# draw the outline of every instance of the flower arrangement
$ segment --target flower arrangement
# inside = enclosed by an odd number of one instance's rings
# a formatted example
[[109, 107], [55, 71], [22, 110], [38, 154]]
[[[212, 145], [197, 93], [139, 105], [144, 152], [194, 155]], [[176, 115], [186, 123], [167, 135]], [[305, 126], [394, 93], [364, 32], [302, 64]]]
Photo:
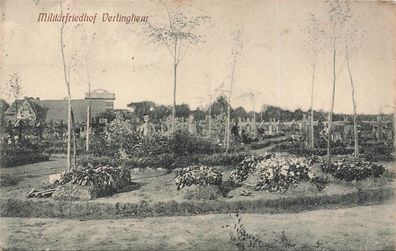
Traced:
[[76, 184], [83, 187], [88, 187], [94, 191], [98, 197], [109, 195], [121, 190], [131, 183], [131, 177], [129, 168], [106, 166], [93, 167], [92, 165], [88, 165], [80, 170], [73, 170], [64, 172], [61, 177], [57, 184], [61, 185], [68, 183]]
[[240, 183], [244, 181], [249, 175], [250, 174], [255, 171], [258, 163], [266, 159], [272, 158], [275, 155], [268, 153], [264, 154], [266, 155], [254, 156], [248, 156], [243, 159], [238, 165], [236, 169], [232, 171], [230, 177], [231, 181], [235, 182], [236, 183]]
[[219, 171], [214, 168], [201, 165], [195, 165], [184, 168], [179, 171], [174, 179], [174, 182], [178, 190], [182, 189], [182, 188], [191, 186], [192, 185], [204, 186], [209, 185], [213, 185], [220, 186], [222, 183], [222, 178], [223, 174]]
[[332, 175], [336, 178], [350, 182], [351, 181], [357, 181], [364, 180], [370, 177], [379, 177], [385, 172], [385, 168], [380, 164], [364, 161], [360, 159], [352, 159], [344, 158], [339, 160], [323, 163], [321, 166], [322, 171], [328, 173]]
[[255, 174], [259, 175], [259, 179], [256, 184], [256, 190], [265, 190], [271, 192], [286, 192], [288, 188], [292, 185], [296, 185], [300, 181], [304, 180], [308, 181], [314, 177], [310, 167], [306, 162], [305, 158], [294, 158], [278, 157], [274, 157], [261, 161], [258, 165]]
[[263, 190], [271, 192], [286, 192], [291, 185], [296, 185], [301, 181], [308, 181], [315, 185], [319, 191], [325, 188], [328, 183], [326, 178], [314, 175], [311, 169], [311, 165], [316, 161], [309, 158], [289, 158], [272, 154], [266, 154], [262, 156], [248, 156], [239, 164], [236, 170], [232, 171], [230, 178], [236, 183], [240, 183], [251, 177], [256, 190]]

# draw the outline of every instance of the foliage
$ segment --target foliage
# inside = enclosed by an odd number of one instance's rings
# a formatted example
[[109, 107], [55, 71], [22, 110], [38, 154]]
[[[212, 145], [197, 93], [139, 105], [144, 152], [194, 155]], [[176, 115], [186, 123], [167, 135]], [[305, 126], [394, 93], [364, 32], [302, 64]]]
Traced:
[[86, 166], [90, 164], [94, 166], [102, 166], [106, 165], [113, 166], [124, 166], [130, 168], [144, 168], [148, 167], [155, 168], [164, 168], [170, 170], [186, 167], [190, 165], [195, 165], [202, 164], [208, 166], [235, 166], [247, 156], [247, 153], [240, 152], [242, 153], [222, 153], [210, 155], [202, 154], [195, 154], [184, 156], [176, 156], [172, 153], [168, 153], [143, 157], [130, 157], [126, 159], [122, 159], [105, 156], [96, 156], [88, 155], [80, 156], [78, 162], [81, 166]]
[[[217, 98], [211, 105], [211, 110], [212, 116], [214, 116], [223, 115], [227, 113], [228, 105], [228, 101], [226, 96], [222, 95], [218, 97]], [[232, 112], [233, 112], [232, 108], [231, 111]]]
[[3, 153], [1, 159], [1, 167], [12, 167], [17, 166], [34, 163], [45, 161], [49, 161], [49, 155], [34, 152], [30, 150], [21, 150], [10, 153]]
[[78, 164], [84, 168], [88, 167], [89, 166], [97, 167], [104, 166], [119, 166], [122, 164], [123, 160], [116, 158], [105, 156], [100, 156], [86, 155], [82, 155], [84, 156], [80, 156], [78, 160]]
[[225, 138], [226, 118], [225, 114], [221, 114], [217, 115], [212, 118], [211, 137], [215, 140], [220, 143], [223, 142]]
[[[285, 133], [283, 132], [277, 132], [279, 133], [269, 134], [265, 134], [263, 133], [259, 135], [259, 138], [263, 140], [268, 139], [276, 138], [280, 137], [285, 136]], [[260, 134], [260, 130], [258, 130], [259, 132]]]
[[123, 189], [131, 183], [131, 177], [129, 168], [119, 167], [104, 166], [94, 167], [93, 165], [89, 165], [79, 170], [73, 170], [64, 172], [61, 177], [57, 184], [63, 184], [70, 183], [88, 187], [93, 190], [96, 196], [100, 197], [110, 195]]
[[230, 233], [230, 237], [231, 241], [235, 244], [238, 249], [242, 251], [247, 250], [257, 249], [260, 250], [264, 250], [267, 245], [257, 236], [248, 233], [245, 227], [242, 223], [239, 214], [236, 214], [236, 217], [237, 221], [233, 226], [234, 231], [235, 229], [236, 235], [232, 232]]
[[[324, 156], [328, 153], [327, 152], [325, 148], [315, 148], [311, 149], [306, 147], [305, 145], [300, 142], [294, 142], [290, 141], [288, 142], [284, 142], [277, 145], [270, 150], [272, 152], [285, 152], [299, 156]], [[347, 148], [343, 146], [336, 146], [331, 148], [331, 153], [335, 155], [349, 155], [353, 153], [353, 149]]]
[[221, 149], [205, 138], [204, 138], [189, 134], [187, 131], [179, 130], [174, 132], [169, 142], [172, 148], [172, 152], [176, 155], [181, 156], [179, 155], [198, 154], [209, 154]]
[[150, 101], [143, 101], [139, 102], [133, 102], [128, 104], [127, 107], [132, 108], [133, 112], [137, 115], [137, 117], [141, 118], [145, 115], [151, 115], [152, 111], [155, 109], [156, 105], [154, 102]]
[[49, 154], [43, 153], [43, 142], [32, 139], [25, 137], [15, 139], [11, 139], [10, 135], [6, 133], [2, 133], [0, 142], [1, 146], [0, 151], [0, 167], [11, 167], [28, 164], [49, 160]]
[[188, 117], [190, 114], [190, 108], [188, 104], [184, 103], [183, 103], [179, 105], [176, 105], [175, 110], [176, 108], [176, 117], [179, 117], [188, 118]]
[[235, 166], [237, 165], [244, 159], [248, 156], [248, 153], [244, 152], [236, 152], [232, 153], [221, 153], [210, 155], [197, 155], [199, 163], [209, 166]]
[[370, 177], [378, 177], [382, 175], [385, 171], [385, 167], [383, 165], [370, 162], [364, 161], [360, 159], [352, 159], [344, 158], [339, 160], [323, 163], [321, 166], [322, 171], [328, 173], [332, 175], [336, 178], [350, 182], [351, 181], [357, 181], [364, 180]]
[[248, 156], [243, 159], [238, 165], [236, 169], [231, 172], [230, 178], [233, 182], [238, 183], [243, 182], [247, 178], [249, 174], [253, 173], [256, 170], [257, 164], [263, 160], [273, 157], [273, 155], [271, 154], [264, 154], [266, 155], [256, 156]]
[[361, 152], [365, 155], [365, 159], [368, 161], [388, 160], [393, 160], [392, 154], [394, 151], [393, 144], [380, 144], [376, 145], [367, 145], [363, 147]]
[[160, 132], [156, 132], [151, 138], [145, 138], [141, 136], [130, 122], [121, 118], [115, 118], [108, 126], [106, 132], [98, 133], [92, 137], [91, 147], [91, 151], [94, 155], [99, 156], [105, 155], [115, 157], [120, 157], [139, 158], [162, 154], [172, 154], [177, 157], [194, 154], [208, 154], [222, 151], [222, 148], [218, 145], [216, 145], [208, 139], [196, 135], [192, 135], [184, 130], [176, 130], [170, 134], [163, 134]]
[[222, 183], [222, 178], [223, 174], [214, 168], [201, 165], [194, 165], [196, 166], [191, 166], [184, 168], [179, 171], [174, 179], [174, 182], [177, 187], [177, 191], [185, 187], [188, 187], [192, 185], [204, 186], [211, 185], [220, 186]]
[[329, 183], [329, 179], [326, 177], [320, 176], [316, 176], [312, 178], [311, 178], [310, 182], [315, 185], [318, 190], [318, 191], [322, 191]]
[[23, 96], [23, 91], [21, 83], [22, 81], [21, 76], [18, 72], [14, 72], [16, 73], [9, 74], [9, 78], [7, 82], [8, 94], [8, 96], [14, 98], [15, 100], [15, 105], [17, 105], [17, 100], [22, 94]]

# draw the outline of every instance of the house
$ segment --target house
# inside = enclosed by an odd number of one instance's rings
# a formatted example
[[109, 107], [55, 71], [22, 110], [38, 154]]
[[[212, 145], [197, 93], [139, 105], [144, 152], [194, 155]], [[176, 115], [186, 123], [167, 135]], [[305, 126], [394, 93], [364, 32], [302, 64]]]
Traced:
[[37, 101], [37, 99], [25, 97], [23, 100], [17, 100], [6, 110], [5, 115], [5, 120], [9, 123], [16, 125], [21, 121], [28, 124], [32, 126], [36, 126], [41, 124], [46, 121], [46, 118], [48, 110], [40, 105]]
[[[22, 119], [30, 121], [30, 123], [48, 122], [62, 124], [67, 123], [68, 116], [67, 111], [67, 107], [68, 103], [67, 99], [49, 100], [41, 100], [38, 98], [26, 98], [15, 102], [6, 110], [6, 120], [14, 123], [18, 120]], [[76, 127], [82, 127], [86, 125], [88, 108], [91, 103], [91, 118], [93, 121], [98, 123], [97, 119], [98, 115], [105, 111], [112, 110], [114, 106], [115, 94], [101, 89], [98, 90], [94, 90], [91, 94], [91, 98], [89, 100], [89, 95], [84, 99], [75, 99], [71, 100], [71, 104], [73, 112]]]
[[114, 107], [115, 94], [107, 91], [103, 89], [95, 89], [97, 90], [93, 90], [89, 95], [89, 93], [85, 93], [85, 100], [104, 100], [105, 102], [106, 108], [107, 110], [111, 110], [115, 108]]

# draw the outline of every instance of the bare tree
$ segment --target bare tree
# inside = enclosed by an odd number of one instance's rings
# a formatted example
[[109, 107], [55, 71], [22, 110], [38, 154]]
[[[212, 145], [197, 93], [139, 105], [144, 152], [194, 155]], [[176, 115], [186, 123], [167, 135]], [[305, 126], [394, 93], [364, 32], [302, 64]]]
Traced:
[[169, 23], [155, 26], [148, 22], [145, 30], [144, 31], [148, 36], [151, 42], [163, 45], [165, 45], [168, 50], [173, 61], [173, 96], [172, 119], [172, 131], [176, 130], [175, 129], [176, 105], [177, 75], [178, 66], [184, 58], [191, 46], [196, 46], [200, 43], [204, 42], [203, 36], [198, 34], [198, 27], [202, 25], [210, 17], [206, 16], [188, 17], [181, 12], [177, 11], [171, 10], [164, 4], [163, 5], [167, 12], [168, 19]]
[[336, 82], [337, 75], [336, 72], [336, 58], [340, 39], [344, 30], [345, 24], [350, 18], [350, 13], [349, 2], [345, 1], [335, 0], [328, 1], [329, 5], [329, 13], [328, 11], [329, 19], [329, 28], [328, 33], [330, 40], [330, 45], [332, 52], [332, 94], [330, 110], [328, 116], [328, 124], [327, 147], [327, 160], [330, 162], [331, 158], [330, 147], [331, 149], [332, 124], [334, 105], [335, 100]]
[[235, 35], [235, 41], [236, 45], [232, 53], [234, 58], [233, 57], [231, 76], [230, 83], [230, 87], [228, 91], [228, 100], [227, 113], [227, 117], [226, 136], [226, 152], [228, 152], [230, 145], [230, 122], [231, 104], [231, 100], [233, 88], [235, 77], [235, 71], [238, 58], [240, 54], [240, 50], [242, 49], [243, 45], [240, 38], [241, 33], [238, 29]]
[[311, 93], [310, 109], [311, 113], [310, 120], [310, 147], [313, 148], [315, 147], [314, 142], [315, 142], [314, 135], [314, 112], [313, 108], [314, 98], [314, 93], [315, 75], [316, 71], [318, 54], [322, 48], [322, 39], [324, 32], [323, 28], [321, 27], [319, 19], [314, 15], [310, 13], [310, 18], [309, 23], [306, 29], [307, 36], [306, 45], [312, 53], [312, 62], [311, 60], [312, 68]]
[[88, 95], [89, 103], [87, 109], [87, 113], [86, 138], [86, 152], [89, 152], [89, 147], [91, 128], [90, 124], [91, 120], [91, 85], [89, 71], [88, 56], [88, 54], [86, 58], [87, 66], [87, 77], [88, 91]]
[[90, 73], [89, 64], [90, 66], [89, 59], [89, 49], [90, 43], [88, 42], [92, 42], [94, 40], [96, 33], [93, 33], [92, 38], [91, 36], [90, 41], [85, 41], [88, 46], [87, 51], [85, 55], [85, 60], [86, 76], [88, 88], [88, 103], [87, 112], [86, 131], [86, 152], [89, 152], [90, 139], [91, 129], [91, 109], [92, 104], [91, 99], [91, 84]]
[[[348, 24], [345, 35], [345, 57], [347, 65], [347, 68], [351, 86], [351, 92], [353, 107], [353, 111], [354, 117], [353, 115], [354, 145], [354, 152], [355, 158], [359, 158], [359, 144], [357, 124], [357, 106], [355, 96], [355, 84], [352, 72], [351, 55], [351, 51], [357, 51], [361, 45], [365, 32], [365, 31], [358, 27], [355, 22], [351, 20]], [[353, 17], [351, 13], [351, 19], [357, 17]]]
[[[70, 76], [70, 67], [67, 63], [65, 57], [65, 46], [66, 48], [65, 39], [65, 23], [61, 21], [60, 34], [60, 46], [62, 58], [62, 62], [64, 75], [64, 79], [67, 89], [67, 112], [68, 122], [67, 145], [67, 170], [71, 170], [76, 167], [76, 143], [74, 125], [72, 115], [71, 99]], [[72, 133], [73, 135], [73, 145], [74, 149], [73, 154], [73, 162], [72, 164], [71, 147]], [[63, 2], [64, 1], [60, 0], [60, 8], [61, 14], [63, 17]]]
[[18, 107], [18, 99], [23, 95], [23, 91], [21, 83], [22, 81], [20, 74], [17, 72], [16, 72], [9, 75], [9, 78], [6, 84], [7, 87], [8, 85], [8, 95], [9, 97], [14, 99], [15, 109], [15, 118], [17, 121]]

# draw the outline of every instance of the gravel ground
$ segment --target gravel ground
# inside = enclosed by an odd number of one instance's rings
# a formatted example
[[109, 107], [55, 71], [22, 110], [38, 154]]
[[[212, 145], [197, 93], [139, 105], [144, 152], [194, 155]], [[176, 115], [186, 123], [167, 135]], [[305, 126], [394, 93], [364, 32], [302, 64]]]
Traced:
[[[30, 218], [1, 218], [1, 229], [0, 249], [9, 249], [38, 250], [42, 249], [59, 250], [120, 250], [124, 249], [135, 250], [212, 250], [237, 249], [230, 239], [231, 226], [236, 222], [235, 216], [227, 215], [202, 215], [187, 217], [165, 217], [138, 219], [100, 220], [81, 221], [76, 220]], [[283, 230], [290, 246], [296, 248], [306, 246], [319, 250], [395, 250], [395, 205], [392, 201], [384, 205], [357, 207], [344, 209], [320, 210], [290, 214], [242, 214], [241, 218], [247, 232], [259, 236], [264, 243], [280, 245]]]

